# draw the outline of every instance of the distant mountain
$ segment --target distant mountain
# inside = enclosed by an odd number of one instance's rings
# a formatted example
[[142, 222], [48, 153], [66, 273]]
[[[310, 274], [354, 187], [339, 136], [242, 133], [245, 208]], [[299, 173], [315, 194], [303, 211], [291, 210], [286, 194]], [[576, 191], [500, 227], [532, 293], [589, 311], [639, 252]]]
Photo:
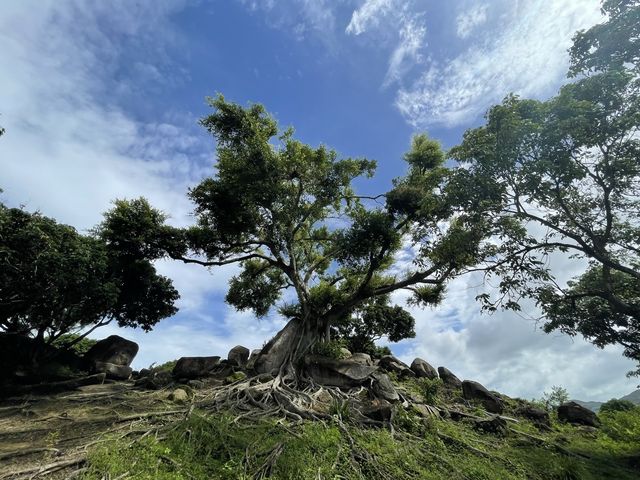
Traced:
[[640, 388], [621, 398], [621, 400], [627, 400], [639, 405], [640, 405]]
[[[572, 400], [579, 404], [597, 413], [604, 402], [590, 401]], [[640, 406], [640, 388], [629, 394], [620, 398], [620, 400], [627, 400]]]

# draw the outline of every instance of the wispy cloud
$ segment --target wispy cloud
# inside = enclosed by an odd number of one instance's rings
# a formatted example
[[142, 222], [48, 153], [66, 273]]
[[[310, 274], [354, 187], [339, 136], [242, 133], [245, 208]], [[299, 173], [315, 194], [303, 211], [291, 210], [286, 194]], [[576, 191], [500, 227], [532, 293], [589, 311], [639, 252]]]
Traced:
[[464, 39], [468, 37], [475, 28], [483, 24], [487, 18], [488, 5], [484, 4], [476, 4], [469, 9], [465, 9], [459, 13], [456, 19], [456, 31], [458, 36]]
[[[511, 91], [531, 98], [549, 94], [556, 88], [566, 73], [568, 61], [567, 50], [574, 32], [597, 22], [601, 17], [598, 0], [551, 0], [546, 2], [527, 2], [526, 6], [503, 1], [492, 4], [486, 15], [495, 16], [490, 28], [470, 47], [451, 59], [443, 59], [426, 64], [426, 69], [410, 88], [401, 88], [397, 94], [396, 105], [409, 123], [418, 129], [435, 124], [453, 126], [472, 121], [483, 113], [488, 106], [499, 101]], [[501, 16], [497, 13], [500, 9], [504, 12]]]
[[371, 43], [380, 45], [381, 35], [385, 36], [387, 31], [395, 31], [394, 46], [389, 58], [387, 71], [382, 86], [387, 87], [396, 82], [400, 82], [411, 69], [422, 62], [423, 58], [422, 52], [426, 45], [425, 40], [427, 30], [425, 24], [424, 13], [415, 9], [413, 2], [401, 2], [397, 0], [366, 0], [361, 6], [353, 11], [350, 21], [344, 33], [352, 35], [361, 35], [366, 32], [370, 33], [375, 40]]
[[357, 9], [353, 11], [350, 21], [346, 29], [346, 34], [360, 35], [368, 29], [379, 25], [381, 18], [386, 16], [393, 12], [398, 6], [396, 0], [367, 0]]

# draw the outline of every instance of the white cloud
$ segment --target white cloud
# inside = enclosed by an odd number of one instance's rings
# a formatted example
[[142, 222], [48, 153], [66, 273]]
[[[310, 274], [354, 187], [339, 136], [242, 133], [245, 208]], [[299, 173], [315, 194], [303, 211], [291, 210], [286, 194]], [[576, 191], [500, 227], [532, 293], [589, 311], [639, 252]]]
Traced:
[[397, 8], [397, 4], [396, 0], [365, 0], [363, 4], [357, 9], [353, 11], [350, 22], [345, 30], [347, 34], [360, 35], [368, 29], [379, 25], [381, 18], [391, 13], [393, 9]]
[[[166, 52], [173, 35], [167, 21], [171, 13], [181, 8], [182, 2], [154, 2], [104, 6], [100, 4], [53, 1], [34, 4], [10, 2], [0, 12], [0, 71], [5, 72], [0, 78], [0, 112], [7, 131], [0, 141], [0, 187], [4, 189], [2, 201], [11, 205], [24, 204], [28, 210], [36, 210], [83, 230], [93, 227], [114, 198], [146, 196], [152, 204], [170, 214], [170, 222], [175, 225], [190, 225], [192, 206], [186, 197], [186, 190], [211, 170], [212, 142], [196, 125], [196, 118], [187, 112], [167, 114], [157, 121], [145, 123], [135, 119], [115, 101], [118, 94], [110, 91], [118, 65], [129, 52], [113, 38], [118, 34], [132, 37], [143, 61], [134, 64], [134, 74], [143, 85], [174, 80], [163, 70], [169, 65]], [[217, 269], [213, 274], [199, 266], [162, 261], [157, 264], [159, 272], [172, 278], [181, 295], [179, 321], [182, 329], [189, 316], [205, 318], [210, 295], [221, 296], [236, 269], [232, 267]], [[162, 344], [156, 346], [153, 339], [163, 342], [162, 332], [172, 331], [160, 325], [158, 334], [148, 335], [144, 348], [162, 350]], [[167, 319], [167, 325], [176, 325], [175, 319]], [[106, 332], [97, 330], [95, 336], [105, 336]], [[136, 87], [136, 82], [128, 81], [129, 87]]]
[[477, 4], [468, 9], [465, 8], [461, 13], [459, 13], [456, 19], [456, 30], [459, 37], [464, 39], [468, 37], [476, 27], [480, 26], [486, 21], [488, 5], [484, 4]]
[[[511, 4], [504, 1], [492, 3], [488, 14], [494, 16], [495, 22], [467, 49], [455, 57], [429, 63], [426, 69], [410, 88], [401, 88], [397, 94], [396, 105], [412, 126], [420, 128], [435, 124], [453, 126], [472, 121], [482, 114], [490, 104], [499, 102], [506, 94], [513, 92], [529, 97], [545, 96], [555, 90], [565, 76], [568, 63], [567, 50], [574, 32], [598, 22], [601, 17], [598, 0], [551, 0], [546, 2], [532, 2]], [[496, 14], [501, 10], [505, 12], [502, 16]]]
[[382, 86], [387, 86], [401, 79], [407, 71], [422, 61], [421, 49], [424, 47], [424, 41], [426, 33], [426, 28], [421, 21], [421, 15], [413, 18], [404, 18], [402, 27], [399, 34], [400, 38], [399, 43], [394, 50], [390, 58], [389, 66]]
[[[571, 338], [560, 333], [544, 334], [534, 321], [506, 310], [490, 315], [480, 313], [478, 303], [473, 299], [481, 290], [482, 281], [478, 276], [468, 275], [455, 280], [447, 287], [447, 298], [441, 306], [433, 309], [410, 309], [416, 319], [416, 339], [402, 341], [401, 346], [390, 345], [392, 349], [403, 350], [402, 359], [409, 363], [416, 357], [421, 357], [436, 366], [446, 366], [462, 379], [476, 380], [493, 390], [524, 398], [538, 398], [553, 385], [563, 385], [574, 399], [606, 400], [624, 395], [634, 390], [638, 380], [626, 378], [625, 373], [634, 368], [635, 364], [622, 356], [622, 348], [611, 347], [601, 350], [580, 338]], [[534, 304], [524, 303], [524, 310], [529, 316], [537, 315]], [[403, 295], [398, 295], [393, 299], [401, 303]]]

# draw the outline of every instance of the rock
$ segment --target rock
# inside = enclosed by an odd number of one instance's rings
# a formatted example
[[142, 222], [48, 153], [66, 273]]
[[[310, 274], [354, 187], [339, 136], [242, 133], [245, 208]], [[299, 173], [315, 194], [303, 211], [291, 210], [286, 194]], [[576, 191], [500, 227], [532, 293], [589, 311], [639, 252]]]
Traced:
[[200, 389], [204, 388], [205, 384], [202, 380], [192, 379], [187, 382], [188, 386], [193, 389]]
[[347, 359], [351, 357], [352, 355], [350, 351], [346, 348], [345, 347], [341, 347], [339, 350], [339, 354], [341, 359]]
[[442, 367], [438, 367], [438, 372], [439, 376], [442, 380], [445, 386], [448, 386], [454, 388], [461, 388], [462, 383], [458, 377], [454, 375], [451, 371], [446, 368], [441, 366]]
[[237, 345], [230, 350], [227, 357], [229, 363], [232, 364], [243, 367], [245, 366], [249, 358], [250, 353], [249, 349], [241, 345]]
[[179, 388], [173, 391], [173, 392], [169, 394], [168, 399], [175, 402], [179, 403], [183, 403], [188, 401], [189, 399], [187, 392], [183, 389]]
[[354, 353], [347, 359], [349, 360], [358, 363], [362, 365], [372, 366], [373, 362], [370, 355], [365, 353]]
[[247, 378], [247, 376], [244, 372], [240, 371], [237, 371], [226, 377], [224, 381], [225, 384], [229, 384], [234, 383], [238, 381], [243, 380]]
[[366, 382], [370, 375], [378, 369], [376, 367], [363, 365], [347, 360], [341, 360], [315, 355], [308, 355], [305, 359], [305, 365], [308, 373], [318, 384], [349, 388], [361, 385]]
[[550, 418], [549, 414], [546, 410], [535, 407], [529, 405], [525, 405], [516, 410], [516, 414], [530, 420], [534, 423], [539, 426], [543, 426], [550, 427]]
[[426, 418], [432, 417], [435, 416], [439, 416], [438, 412], [436, 410], [432, 410], [428, 407], [425, 405], [418, 403], [411, 403], [410, 408], [414, 411], [420, 416]]
[[111, 363], [105, 362], [100, 362], [96, 361], [98, 362], [94, 362], [93, 373], [105, 373], [107, 378], [118, 380], [127, 380], [131, 377], [132, 373], [131, 367], [124, 365], [119, 365]]
[[559, 420], [574, 424], [580, 424], [594, 427], [598, 427], [600, 423], [596, 414], [592, 411], [573, 401], [569, 401], [559, 406], [557, 411]]
[[420, 358], [415, 358], [412, 363], [410, 367], [417, 377], [422, 378], [434, 379], [438, 378], [438, 374], [435, 368], [428, 363], [424, 360]]
[[152, 372], [148, 377], [143, 377], [135, 381], [135, 386], [148, 389], [157, 390], [161, 389], [173, 383], [173, 378], [170, 372], [163, 370], [164, 371]]
[[497, 396], [490, 392], [483, 386], [479, 383], [474, 381], [466, 380], [462, 382], [463, 397], [468, 400], [479, 400], [487, 411], [493, 413], [502, 413], [504, 409], [503, 402]]
[[211, 356], [209, 357], [183, 357], [178, 360], [172, 372], [175, 378], [179, 378], [190, 379], [207, 376], [220, 362], [220, 356]]
[[371, 374], [372, 381], [371, 392], [376, 398], [380, 398], [390, 402], [396, 402], [400, 399], [399, 395], [388, 376], [385, 373], [375, 372]]
[[474, 423], [474, 428], [480, 431], [487, 433], [491, 433], [501, 435], [505, 435], [508, 429], [506, 420], [497, 416], [489, 420], [476, 420]]
[[255, 349], [253, 350], [252, 350], [249, 358], [246, 365], [247, 370], [252, 370], [256, 361], [262, 350], [263, 349]]
[[382, 369], [388, 372], [392, 372], [397, 374], [401, 377], [415, 377], [415, 373], [404, 363], [392, 355], [386, 355], [381, 357], [377, 365]]
[[393, 411], [391, 403], [385, 400], [381, 399], [374, 399], [370, 404], [363, 407], [361, 411], [363, 415], [367, 416], [367, 417], [380, 422], [390, 422], [392, 419]]
[[98, 362], [129, 366], [135, 357], [139, 349], [138, 344], [117, 335], [112, 335], [99, 341], [90, 348], [85, 354], [83, 358], [91, 364]]

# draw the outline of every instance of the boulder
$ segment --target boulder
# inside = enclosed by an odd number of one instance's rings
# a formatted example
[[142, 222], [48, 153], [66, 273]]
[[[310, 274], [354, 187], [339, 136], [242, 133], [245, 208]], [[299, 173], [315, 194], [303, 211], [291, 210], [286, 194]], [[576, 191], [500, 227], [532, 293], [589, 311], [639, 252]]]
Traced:
[[347, 388], [359, 386], [365, 383], [368, 379], [377, 369], [376, 367], [363, 365], [347, 360], [341, 360], [315, 355], [308, 355], [305, 359], [305, 364], [307, 372], [316, 382], [320, 384]]
[[488, 420], [476, 420], [474, 423], [474, 428], [479, 431], [487, 433], [491, 433], [499, 435], [505, 435], [508, 429], [506, 420], [500, 417], [496, 416]]
[[117, 335], [112, 335], [99, 341], [90, 348], [84, 355], [84, 359], [91, 364], [96, 362], [111, 363], [111, 364], [129, 366], [137, 354], [139, 348], [138, 344]]
[[468, 380], [462, 382], [463, 397], [468, 400], [479, 400], [488, 412], [499, 414], [503, 412], [504, 408], [503, 404], [500, 398], [487, 390], [484, 386], [477, 382]]
[[593, 427], [598, 427], [600, 423], [596, 414], [592, 411], [573, 401], [569, 401], [559, 406], [557, 411], [559, 420], [574, 424], [580, 424]]
[[350, 358], [352, 355], [350, 351], [346, 348], [345, 347], [341, 347], [339, 351], [340, 353], [340, 358], [345, 359]]
[[243, 367], [245, 366], [249, 358], [250, 353], [249, 349], [241, 345], [237, 345], [230, 350], [227, 357], [229, 363], [232, 364]]
[[263, 349], [256, 349], [252, 350], [246, 365], [247, 370], [252, 370], [254, 367], [256, 360], [260, 354], [262, 350]]
[[385, 400], [381, 399], [374, 399], [371, 403], [365, 406], [361, 410], [362, 414], [373, 420], [380, 422], [389, 422], [392, 420], [393, 410], [391, 403]]
[[517, 409], [515, 413], [518, 415], [530, 420], [535, 424], [539, 426], [543, 426], [550, 427], [550, 418], [549, 414], [546, 410], [529, 405], [525, 405]]
[[438, 374], [435, 368], [428, 363], [424, 360], [420, 358], [415, 358], [412, 363], [410, 367], [417, 377], [422, 378], [434, 379], [438, 378]]
[[140, 378], [141, 379], [136, 380], [135, 385], [140, 387], [154, 390], [158, 390], [170, 385], [173, 381], [172, 373], [165, 370], [156, 372], [152, 372], [149, 376]]
[[438, 372], [439, 376], [442, 380], [445, 386], [456, 388], [460, 388], [462, 385], [462, 383], [458, 377], [454, 375], [451, 371], [444, 367], [438, 367]]
[[353, 353], [348, 359], [348, 360], [364, 365], [371, 366], [373, 365], [373, 361], [370, 355], [365, 353]]
[[184, 389], [178, 388], [173, 391], [173, 392], [169, 394], [168, 399], [177, 403], [183, 403], [188, 401], [189, 397], [187, 393]]
[[96, 361], [93, 365], [93, 369], [94, 373], [105, 373], [107, 378], [117, 380], [127, 380], [131, 377], [132, 373], [131, 367], [124, 365], [120, 365], [106, 362], [102, 362]]
[[371, 374], [372, 383], [371, 386], [371, 392], [373, 396], [391, 402], [396, 402], [400, 399], [399, 395], [388, 376], [386, 374], [379, 372], [375, 372]]
[[220, 356], [211, 356], [209, 357], [183, 357], [178, 360], [172, 372], [174, 377], [177, 378], [192, 379], [206, 376], [220, 364]]
[[381, 357], [377, 365], [382, 369], [386, 371], [395, 373], [401, 377], [415, 377], [415, 373], [404, 363], [392, 355], [386, 355]]

